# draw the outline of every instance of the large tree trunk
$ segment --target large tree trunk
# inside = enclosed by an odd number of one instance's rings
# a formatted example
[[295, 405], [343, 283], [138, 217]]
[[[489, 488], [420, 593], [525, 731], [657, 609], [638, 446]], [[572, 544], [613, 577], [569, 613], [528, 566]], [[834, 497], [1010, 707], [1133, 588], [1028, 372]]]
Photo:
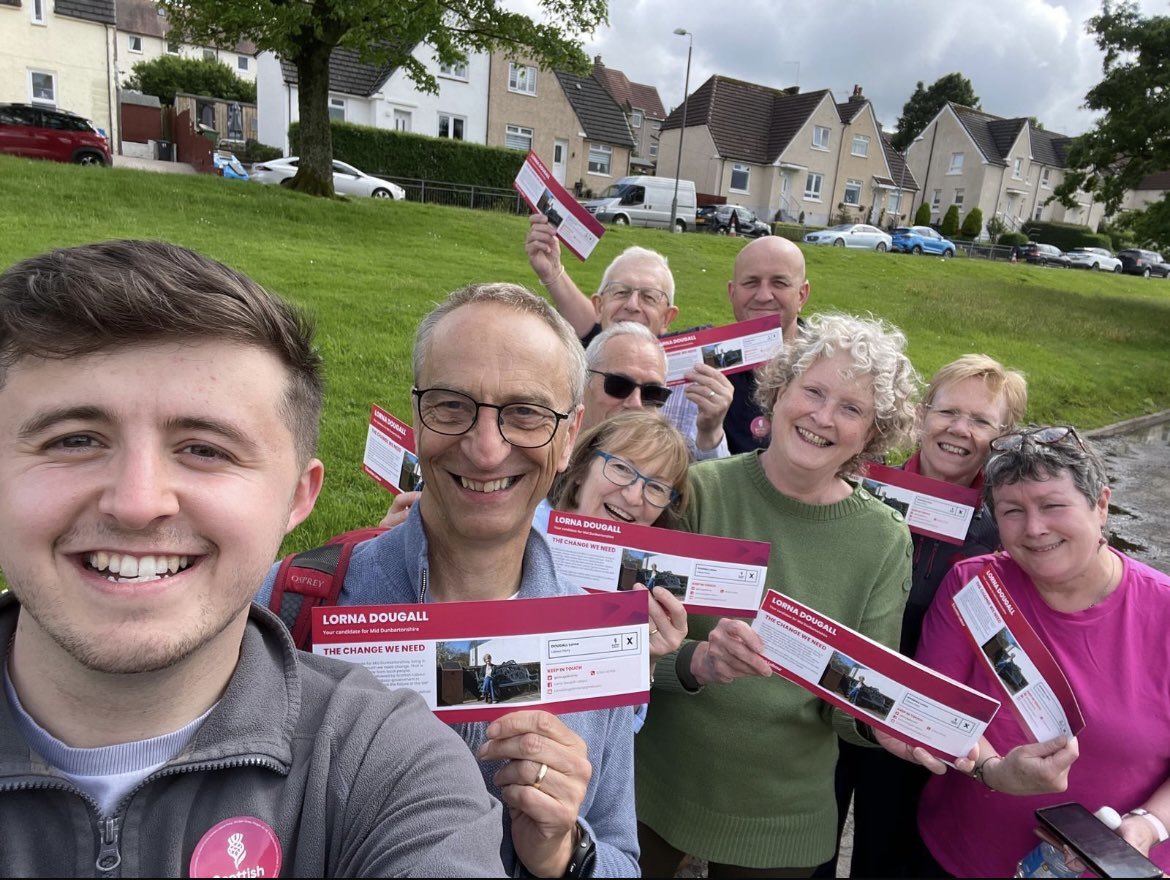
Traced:
[[300, 129], [299, 169], [291, 184], [292, 189], [312, 195], [333, 197], [332, 158], [333, 153], [328, 105], [329, 79], [329, 60], [333, 46], [314, 40], [297, 52], [296, 63], [298, 75], [298, 98]]

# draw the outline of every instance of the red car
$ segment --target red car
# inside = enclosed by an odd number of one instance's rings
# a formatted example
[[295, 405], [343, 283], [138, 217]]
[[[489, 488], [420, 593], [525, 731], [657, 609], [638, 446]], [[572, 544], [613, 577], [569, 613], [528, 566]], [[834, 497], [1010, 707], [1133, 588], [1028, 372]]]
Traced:
[[23, 104], [0, 103], [0, 153], [71, 163], [90, 165], [106, 165], [111, 163], [111, 155], [107, 138], [89, 120], [70, 112]]

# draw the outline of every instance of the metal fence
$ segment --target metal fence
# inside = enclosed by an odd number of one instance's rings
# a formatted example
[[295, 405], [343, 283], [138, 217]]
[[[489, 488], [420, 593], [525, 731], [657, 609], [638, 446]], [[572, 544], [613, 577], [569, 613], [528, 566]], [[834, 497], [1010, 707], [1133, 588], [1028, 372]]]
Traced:
[[520, 194], [514, 189], [396, 177], [382, 174], [374, 174], [401, 186], [406, 191], [406, 200], [458, 207], [494, 211], [527, 216], [530, 211]]

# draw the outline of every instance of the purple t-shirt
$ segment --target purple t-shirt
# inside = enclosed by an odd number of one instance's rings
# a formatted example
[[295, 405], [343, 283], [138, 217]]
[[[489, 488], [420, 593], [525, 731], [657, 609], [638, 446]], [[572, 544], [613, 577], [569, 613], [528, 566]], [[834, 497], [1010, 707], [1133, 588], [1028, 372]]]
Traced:
[[[918, 819], [923, 839], [942, 868], [957, 876], [1011, 877], [1018, 861], [1037, 844], [1035, 808], [1075, 800], [1093, 811], [1107, 804], [1122, 813], [1141, 806], [1170, 774], [1170, 577], [1119, 553], [1125, 568], [1118, 588], [1100, 604], [1079, 612], [1063, 613], [1049, 607], [1016, 563], [1003, 553], [976, 557], [958, 563], [944, 580], [925, 619], [917, 660], [1004, 703], [985, 734], [1000, 754], [1031, 740], [986, 665], [977, 658], [952, 606], [951, 597], [990, 563], [1015, 603], [1064, 671], [1085, 718], [1085, 728], [1078, 734], [1079, 758], [1071, 768], [1065, 793], [1017, 797], [989, 790], [977, 780], [953, 771], [930, 778], [921, 800]], [[1170, 871], [1169, 842], [1151, 849], [1150, 857], [1165, 871]]]

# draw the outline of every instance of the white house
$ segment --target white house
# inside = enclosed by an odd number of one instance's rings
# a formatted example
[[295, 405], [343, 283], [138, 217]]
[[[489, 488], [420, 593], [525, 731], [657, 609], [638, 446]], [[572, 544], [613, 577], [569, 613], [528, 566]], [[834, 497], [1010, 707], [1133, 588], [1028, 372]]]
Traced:
[[226, 65], [241, 79], [256, 81], [256, 47], [249, 42], [241, 42], [228, 49], [191, 45], [169, 38], [170, 26], [163, 9], [152, 0], [117, 0], [116, 7], [117, 35], [116, 65], [119, 82], [124, 82], [131, 74], [134, 64], [168, 55], [215, 60]]
[[[465, 64], [441, 66], [434, 60], [432, 47], [420, 43], [412, 53], [439, 82], [439, 95], [426, 94], [417, 89], [402, 69], [380, 68], [361, 62], [356, 52], [348, 49], [335, 49], [330, 60], [329, 112], [332, 118], [357, 124], [479, 143], [486, 143], [489, 60], [485, 53], [471, 55]], [[257, 58], [259, 140], [288, 151], [288, 126], [299, 118], [296, 68], [270, 52], [263, 52]]]

